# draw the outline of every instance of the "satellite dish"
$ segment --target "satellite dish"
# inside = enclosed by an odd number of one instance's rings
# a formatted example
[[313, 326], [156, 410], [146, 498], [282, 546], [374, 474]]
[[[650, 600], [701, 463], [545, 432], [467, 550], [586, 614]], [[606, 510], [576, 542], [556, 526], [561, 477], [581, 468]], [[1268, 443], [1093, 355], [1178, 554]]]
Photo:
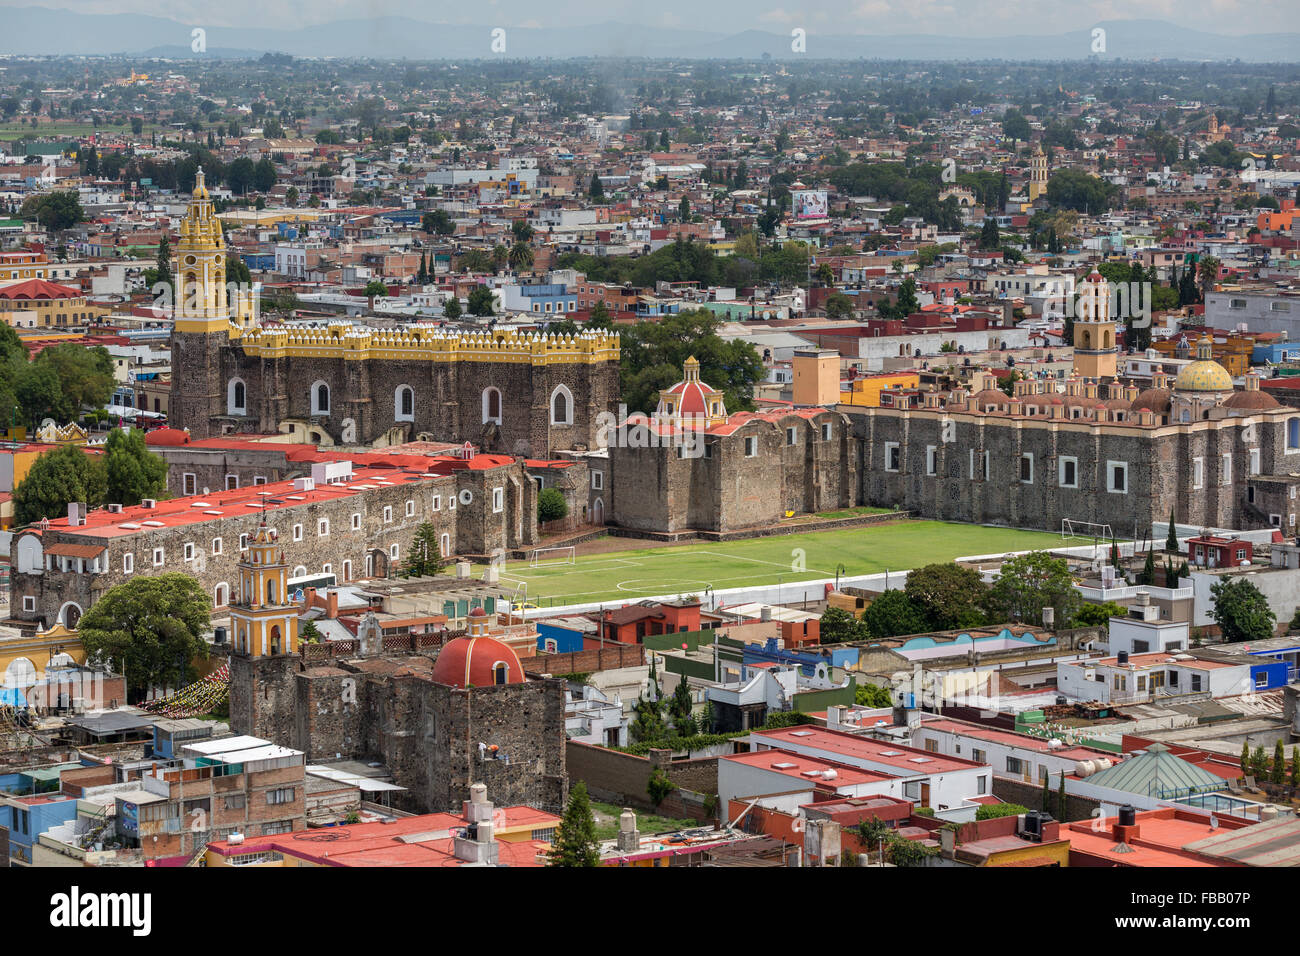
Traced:
[[1219, 825], [1217, 815], [1212, 813], [1209, 818], [1210, 824], [1211, 829], [1217, 829]]

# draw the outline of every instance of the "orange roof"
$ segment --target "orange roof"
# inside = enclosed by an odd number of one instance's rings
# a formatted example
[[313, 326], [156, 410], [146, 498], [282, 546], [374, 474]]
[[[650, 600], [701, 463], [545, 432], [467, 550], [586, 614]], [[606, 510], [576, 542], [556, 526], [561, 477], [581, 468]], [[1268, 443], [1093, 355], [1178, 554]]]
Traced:
[[43, 279], [32, 279], [0, 287], [0, 298], [12, 300], [41, 300], [75, 298], [83, 296], [82, 290], [56, 284]]

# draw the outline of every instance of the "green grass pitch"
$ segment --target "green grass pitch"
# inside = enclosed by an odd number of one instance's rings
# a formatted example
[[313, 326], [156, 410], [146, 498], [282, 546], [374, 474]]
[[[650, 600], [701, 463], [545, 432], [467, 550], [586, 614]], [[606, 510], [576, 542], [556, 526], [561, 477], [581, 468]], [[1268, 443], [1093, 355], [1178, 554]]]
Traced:
[[[507, 590], [527, 583], [527, 600], [543, 607], [603, 601], [629, 603], [655, 595], [702, 595], [709, 586], [715, 591], [736, 587], [784, 584], [834, 577], [840, 565], [845, 576], [905, 570], [960, 557], [1058, 547], [1063, 543], [1058, 534], [937, 521], [904, 521], [877, 526], [749, 539], [723, 543], [710, 542], [577, 556], [575, 565], [554, 562], [532, 569], [527, 561], [509, 562], [500, 577]], [[791, 588], [790, 600], [800, 600], [804, 589]]]

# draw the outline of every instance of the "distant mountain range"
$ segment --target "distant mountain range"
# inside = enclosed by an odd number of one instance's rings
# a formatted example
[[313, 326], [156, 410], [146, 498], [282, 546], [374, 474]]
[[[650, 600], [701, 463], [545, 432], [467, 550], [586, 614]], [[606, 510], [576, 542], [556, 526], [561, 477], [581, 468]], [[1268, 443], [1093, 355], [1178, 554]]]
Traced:
[[[206, 57], [243, 58], [276, 51], [302, 57], [413, 59], [628, 57], [737, 59], [810, 57], [815, 58], [889, 60], [987, 60], [1082, 61], [1093, 56], [1093, 28], [1052, 35], [991, 37], [919, 35], [807, 34], [805, 54], [792, 53], [790, 35], [751, 30], [728, 34], [612, 23], [567, 25], [548, 28], [507, 27], [505, 54], [492, 51], [492, 27], [436, 24], [403, 17], [382, 17], [368, 20], [344, 20], [292, 30], [212, 27], [206, 30]], [[133, 14], [101, 15], [28, 7], [0, 9], [0, 55], [116, 55], [175, 58], [192, 58], [191, 26], [166, 18]], [[1293, 62], [1300, 58], [1300, 33], [1233, 36], [1204, 32], [1157, 20], [1101, 21], [1095, 26], [1106, 30], [1104, 59], [1240, 60], [1255, 62]]]

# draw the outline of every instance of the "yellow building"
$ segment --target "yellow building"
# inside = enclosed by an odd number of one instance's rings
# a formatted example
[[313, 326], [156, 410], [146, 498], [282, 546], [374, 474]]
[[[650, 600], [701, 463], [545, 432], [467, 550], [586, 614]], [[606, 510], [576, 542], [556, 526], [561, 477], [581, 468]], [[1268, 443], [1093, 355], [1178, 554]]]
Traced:
[[28, 682], [29, 678], [59, 666], [84, 665], [86, 658], [85, 650], [76, 632], [57, 624], [47, 631], [37, 632], [33, 635], [10, 632], [12, 636], [4, 636], [5, 632], [0, 632], [0, 673], [4, 673], [6, 684], [21, 686]]
[[0, 318], [12, 326], [30, 327], [30, 314], [35, 313], [37, 328], [81, 326], [92, 323], [110, 311], [104, 307], [88, 304], [80, 290], [50, 282], [39, 277], [0, 286]]
[[915, 372], [895, 372], [868, 376], [852, 380], [847, 391], [841, 391], [839, 400], [841, 404], [871, 407], [880, 407], [880, 397], [882, 392], [888, 389], [903, 389], [920, 387], [920, 375]]

